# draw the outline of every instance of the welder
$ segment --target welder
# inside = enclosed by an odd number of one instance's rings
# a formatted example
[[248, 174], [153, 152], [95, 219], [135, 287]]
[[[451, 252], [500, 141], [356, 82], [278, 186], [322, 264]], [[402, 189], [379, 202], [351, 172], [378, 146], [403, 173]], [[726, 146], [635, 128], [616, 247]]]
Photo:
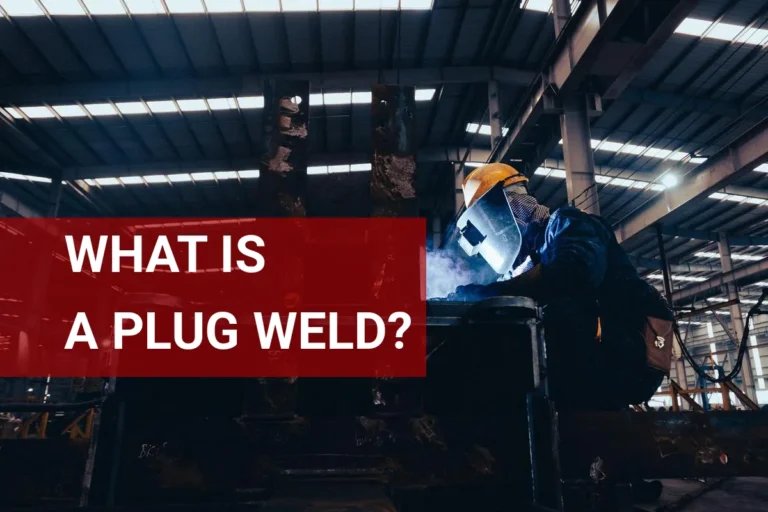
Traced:
[[476, 301], [497, 296], [523, 296], [533, 298], [543, 307], [550, 395], [560, 410], [617, 410], [645, 402], [655, 393], [671, 366], [672, 326], [674, 316], [666, 301], [656, 289], [640, 277], [614, 236], [611, 226], [599, 217], [567, 205], [552, 212], [529, 194], [527, 178], [509, 165], [497, 163], [477, 168], [462, 183], [466, 209], [457, 222], [461, 233], [460, 244], [468, 254], [482, 256], [500, 277], [492, 284], [460, 286], [448, 300]]

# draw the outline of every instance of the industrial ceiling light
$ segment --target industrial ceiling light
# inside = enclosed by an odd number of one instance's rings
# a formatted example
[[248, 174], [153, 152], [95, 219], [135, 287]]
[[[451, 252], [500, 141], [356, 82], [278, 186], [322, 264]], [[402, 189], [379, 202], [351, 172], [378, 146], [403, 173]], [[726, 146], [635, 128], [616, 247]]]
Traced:
[[226, 110], [237, 109], [237, 103], [234, 98], [212, 98], [207, 100], [209, 106], [211, 110]]
[[112, 177], [108, 177], [104, 178], [97, 178], [94, 180], [98, 185], [103, 186], [111, 186], [120, 185], [120, 181], [116, 178]]
[[21, 107], [20, 109], [27, 117], [31, 119], [54, 118], [55, 116], [49, 108], [45, 107]]
[[91, 15], [125, 15], [126, 13], [121, 0], [83, 0], [84, 3]]
[[171, 174], [167, 175], [168, 180], [173, 183], [192, 182], [192, 178], [189, 174], [183, 173], [179, 174]]
[[147, 110], [145, 106], [142, 102], [122, 102], [115, 104], [120, 113], [124, 115], [146, 114]]
[[743, 25], [739, 25], [724, 23], [714, 23], [709, 21], [693, 18], [686, 18], [678, 27], [675, 32], [680, 34], [719, 40], [730, 42], [743, 43], [753, 45], [765, 45], [768, 40], [768, 30], [764, 29], [748, 28]]
[[354, 10], [354, 0], [319, 0], [319, 11], [349, 11]]
[[143, 176], [144, 181], [149, 184], [152, 184], [167, 183], [168, 181], [165, 175], [149, 175], [147, 176]]
[[213, 13], [239, 13], [243, 12], [242, 5], [240, 0], [205, 0], [205, 4], [208, 12]]
[[329, 174], [340, 173], [348, 173], [350, 169], [350, 165], [335, 165], [331, 166], [328, 166], [328, 172]]
[[10, 16], [26, 17], [29, 16], [42, 16], [44, 13], [35, 0], [0, 0], [0, 5], [6, 12]]
[[245, 0], [245, 10], [249, 12], [280, 12], [280, 0]]
[[372, 101], [372, 94], [369, 90], [368, 92], [352, 92], [352, 104], [370, 104]]
[[165, 9], [162, 2], [159, 0], [124, 0], [128, 9], [131, 14], [165, 14]]
[[143, 184], [144, 180], [139, 176], [128, 176], [126, 177], [122, 177], [118, 178], [121, 183], [125, 185], [132, 185]]
[[86, 15], [85, 11], [78, 0], [42, 0], [43, 5], [50, 15]]
[[[491, 129], [490, 125], [481, 125], [474, 123], [468, 123], [466, 129], [467, 133], [478, 133], [482, 135], [486, 135], [491, 136]], [[508, 132], [508, 128], [502, 128], [502, 133], [505, 137]]]
[[433, 0], [401, 0], [400, 5], [401, 10], [428, 10], [432, 9], [433, 4]]
[[196, 182], [207, 181], [214, 181], [215, 179], [214, 173], [210, 172], [200, 172], [196, 173], [192, 173], [191, 175], [192, 179]]
[[179, 111], [173, 101], [148, 101], [147, 105], [152, 113], [175, 113]]
[[321, 106], [324, 104], [323, 99], [323, 94], [321, 93], [313, 93], [315, 94], [310, 94], [310, 106]]
[[323, 93], [323, 99], [325, 106], [334, 105], [347, 105], [352, 103], [352, 98], [350, 92], [342, 92], [338, 93]]
[[112, 104], [108, 103], [101, 103], [97, 104], [88, 104], [84, 105], [87, 111], [93, 116], [104, 116], [117, 115], [117, 111]]
[[551, 10], [552, 4], [551, 0], [521, 0], [520, 5], [521, 9], [547, 13]]
[[703, 35], [711, 25], [712, 23], [708, 21], [692, 18], [685, 18], [677, 28], [675, 32], [679, 34], [690, 35], [699, 37]]
[[365, 163], [361, 164], [354, 164], [350, 165], [350, 172], [360, 172], [371, 171], [372, 167], [373, 166], [369, 163]]
[[248, 179], [259, 178], [260, 174], [260, 172], [257, 168], [256, 170], [244, 170], [238, 171], [238, 174], [241, 179]]
[[62, 117], [86, 117], [86, 112], [78, 105], [54, 105], [52, 107], [57, 114]]
[[328, 170], [328, 166], [309, 166], [307, 169], [307, 174], [310, 175], [314, 175], [327, 174]]
[[237, 103], [241, 109], [256, 109], [264, 107], [264, 100], [263, 96], [241, 96], [237, 98]]
[[667, 188], [671, 188], [675, 187], [678, 183], [679, 181], [677, 176], [673, 174], [669, 173], [666, 173], [662, 178], [662, 184]]
[[180, 109], [184, 112], [192, 112], [207, 111], [207, 105], [205, 100], [199, 99], [191, 99], [189, 100], [177, 100]]
[[435, 89], [417, 89], [415, 92], [415, 101], [431, 101], [433, 98], [436, 91]]
[[205, 11], [202, 0], [165, 0], [167, 6], [170, 13], [175, 14], [204, 13]]
[[282, 8], [283, 12], [295, 11], [302, 12], [308, 12], [317, 10], [317, 0], [281, 0]]
[[238, 175], [236, 171], [219, 171], [214, 173], [216, 178], [216, 179], [221, 180], [238, 179]]
[[11, 107], [8, 107], [4, 110], [9, 114], [15, 119], [23, 119], [23, 116], [15, 109]]

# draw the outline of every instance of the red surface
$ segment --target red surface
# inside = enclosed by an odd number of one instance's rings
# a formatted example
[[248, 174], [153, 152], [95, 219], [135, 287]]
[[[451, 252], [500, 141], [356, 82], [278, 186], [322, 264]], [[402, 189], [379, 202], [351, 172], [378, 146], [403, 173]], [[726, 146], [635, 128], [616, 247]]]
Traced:
[[[0, 374], [7, 376], [236, 376], [421, 376], [425, 373], [424, 220], [415, 219], [3, 219], [0, 226]], [[134, 248], [135, 234], [142, 237], [141, 270], [146, 270], [159, 237], [165, 235], [180, 272], [171, 272], [167, 265], [158, 265], [155, 272], [134, 272], [134, 258], [122, 258], [118, 272], [112, 272], [112, 235], [118, 236], [121, 248]], [[248, 247], [263, 256], [264, 267], [258, 272], [222, 272], [224, 236], [231, 236], [233, 268], [239, 258], [253, 265], [237, 251], [237, 239], [254, 234], [265, 242], [261, 249], [252, 243]], [[108, 236], [101, 271], [95, 273], [87, 261], [81, 273], [73, 272], [66, 241], [69, 234], [78, 249], [84, 236], [90, 236], [97, 247], [100, 236]], [[264, 350], [253, 313], [261, 313], [268, 325], [271, 315], [296, 315], [289, 348], [280, 348], [275, 337], [269, 350]], [[363, 311], [381, 316], [386, 330], [382, 343], [375, 349], [354, 349], [358, 333], [358, 316]], [[337, 341], [351, 343], [353, 348], [330, 349], [332, 322], [314, 319], [307, 324], [322, 330], [308, 334], [307, 340], [322, 348], [301, 348], [301, 318], [308, 313], [336, 314]], [[124, 337], [122, 350], [114, 347], [115, 312], [137, 313], [145, 324], [137, 335]], [[85, 340], [65, 349], [75, 318], [84, 312], [99, 347], [93, 350]], [[225, 351], [213, 347], [205, 326], [216, 311], [230, 313], [236, 320], [235, 326], [221, 319], [212, 330], [221, 343], [227, 343], [227, 331], [236, 333], [236, 346]], [[201, 315], [202, 335], [199, 347], [186, 351], [174, 342], [173, 327], [175, 314], [180, 314], [184, 341], [194, 340], [195, 314]], [[197, 269], [189, 271], [189, 244], [177, 241], [178, 235], [205, 235], [208, 241], [197, 244]], [[402, 321], [387, 322], [395, 311], [408, 314], [412, 322], [401, 339], [396, 336]], [[149, 349], [149, 313], [155, 313], [155, 342], [171, 344], [167, 349]], [[366, 341], [374, 340], [374, 322], [366, 322]], [[395, 348], [396, 341], [403, 341], [402, 349]]]

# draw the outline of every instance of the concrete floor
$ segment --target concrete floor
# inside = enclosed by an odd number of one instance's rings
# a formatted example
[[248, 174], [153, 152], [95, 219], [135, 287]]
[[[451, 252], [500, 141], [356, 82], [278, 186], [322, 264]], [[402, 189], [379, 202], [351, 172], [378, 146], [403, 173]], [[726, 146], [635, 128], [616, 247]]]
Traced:
[[[768, 511], [768, 478], [741, 477], [722, 480], [711, 479], [707, 482], [680, 480], [664, 480], [664, 493], [658, 503], [644, 505], [636, 508], [650, 512], [671, 511], [698, 512], [724, 512], [728, 511], [751, 512], [763, 512]], [[707, 488], [711, 489], [702, 494]]]

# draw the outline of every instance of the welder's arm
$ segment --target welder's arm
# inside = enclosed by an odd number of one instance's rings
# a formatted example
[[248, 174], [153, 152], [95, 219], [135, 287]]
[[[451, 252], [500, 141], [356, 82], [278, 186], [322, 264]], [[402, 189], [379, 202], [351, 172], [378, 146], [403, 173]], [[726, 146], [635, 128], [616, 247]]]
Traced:
[[505, 295], [526, 296], [540, 301], [564, 295], [575, 296], [593, 291], [599, 286], [603, 279], [607, 264], [607, 239], [605, 234], [595, 222], [576, 211], [562, 211], [552, 219], [546, 231], [546, 249], [542, 255], [541, 262], [532, 269], [508, 281], [493, 283], [488, 291], [491, 295]]

